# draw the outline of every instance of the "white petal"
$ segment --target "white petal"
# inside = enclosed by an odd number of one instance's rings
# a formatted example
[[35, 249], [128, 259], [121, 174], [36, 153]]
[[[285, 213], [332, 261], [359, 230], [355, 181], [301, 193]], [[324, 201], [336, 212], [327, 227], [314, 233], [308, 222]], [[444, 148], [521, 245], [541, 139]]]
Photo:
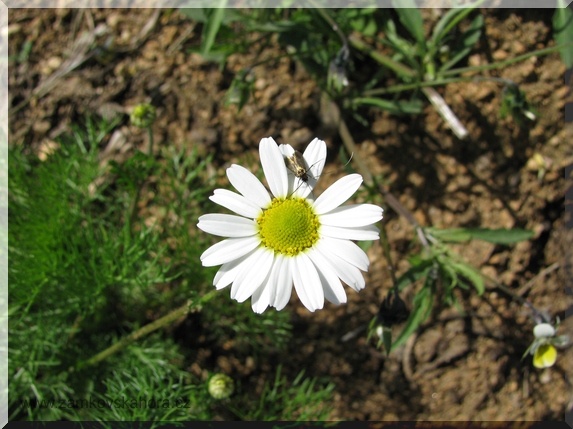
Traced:
[[288, 157], [292, 156], [295, 150], [294, 149], [291, 145], [287, 144], [282, 144], [280, 145], [279, 146], [279, 150], [283, 156], [284, 157]]
[[287, 172], [283, 155], [281, 154], [275, 141], [271, 138], [263, 138], [260, 143], [259, 148], [261, 162], [265, 176], [272, 194], [276, 197], [286, 197], [288, 194], [288, 185]]
[[318, 197], [314, 204], [315, 212], [320, 215], [327, 213], [344, 203], [347, 200], [353, 195], [362, 183], [362, 177], [358, 174], [351, 174], [341, 178], [332, 185]]
[[331, 265], [321, 253], [315, 249], [313, 249], [308, 254], [308, 255], [316, 267], [324, 290], [324, 295], [327, 300], [337, 305], [347, 302], [347, 297], [343, 287], [338, 277], [335, 273]]
[[215, 244], [206, 250], [201, 256], [202, 265], [206, 267], [220, 265], [241, 257], [252, 251], [254, 249], [260, 244], [260, 239], [256, 236], [251, 236], [253, 237], [230, 238]]
[[325, 225], [321, 225], [320, 230], [320, 234], [327, 237], [343, 239], [367, 241], [368, 240], [379, 240], [379, 229], [373, 225], [369, 225], [361, 227], [351, 228], [348, 227], [344, 228]]
[[233, 282], [240, 271], [245, 260], [247, 260], [252, 253], [254, 253], [254, 250], [249, 253], [237, 259], [224, 264], [221, 267], [214, 277], [213, 283], [217, 290], [223, 289]]
[[324, 291], [314, 264], [306, 254], [302, 253], [293, 258], [292, 262], [294, 262], [293, 277], [295, 289], [299, 298], [303, 304], [309, 311], [313, 312], [318, 309], [322, 309], [324, 304]]
[[301, 178], [297, 177], [291, 172], [289, 170], [288, 174], [289, 178], [293, 178], [289, 182], [289, 194], [299, 198], [306, 198], [309, 196], [316, 185], [318, 179], [310, 176], [309, 174], [307, 177], [308, 181], [303, 181]]
[[256, 234], [258, 230], [257, 224], [255, 221], [238, 216], [223, 214], [207, 214], [199, 217], [197, 227], [206, 232], [214, 235], [226, 237], [248, 237]]
[[538, 324], [534, 327], [533, 331], [535, 338], [544, 338], [551, 337], [555, 335], [555, 328], [551, 325], [547, 323], [540, 323], [542, 324]]
[[322, 140], [316, 138], [311, 141], [304, 152], [303, 156], [311, 173], [314, 178], [318, 179], [322, 172], [326, 160], [327, 152], [326, 143]]
[[292, 258], [279, 255], [275, 257], [276, 273], [276, 281], [275, 279], [276, 288], [274, 300], [271, 299], [271, 304], [278, 311], [282, 310], [289, 302], [292, 292], [293, 281], [292, 274]]
[[338, 256], [332, 252], [324, 240], [321, 240], [317, 243], [316, 248], [330, 263], [337, 276], [349, 286], [357, 292], [365, 287], [365, 281], [359, 269]]
[[322, 237], [321, 240], [324, 240], [324, 245], [327, 246], [330, 251], [339, 257], [363, 271], [368, 271], [369, 261], [367, 254], [356, 244], [349, 240], [326, 237]]
[[255, 291], [252, 296], [251, 303], [252, 311], [258, 314], [262, 314], [266, 310], [270, 303], [271, 290], [273, 286], [272, 282], [268, 281], [272, 278], [272, 268], [266, 278], [260, 286]]
[[382, 208], [372, 204], [357, 204], [355, 205], [351, 205], [338, 207], [320, 216], [320, 223], [323, 225], [342, 227], [360, 227], [373, 224], [381, 220], [383, 211]]
[[214, 202], [240, 215], [253, 219], [257, 218], [261, 213], [262, 211], [260, 207], [245, 197], [234, 192], [224, 189], [216, 189], [213, 194], [209, 199]]
[[256, 249], [244, 263], [240, 271], [237, 275], [232, 286], [230, 296], [239, 302], [243, 302], [250, 297], [266, 278], [271, 269], [274, 255], [272, 251], [264, 247], [260, 247]]
[[271, 204], [271, 199], [266, 189], [256, 176], [253, 175], [250, 171], [243, 167], [235, 164], [232, 164], [226, 171], [229, 180], [234, 187], [244, 196], [262, 208], [266, 208]]

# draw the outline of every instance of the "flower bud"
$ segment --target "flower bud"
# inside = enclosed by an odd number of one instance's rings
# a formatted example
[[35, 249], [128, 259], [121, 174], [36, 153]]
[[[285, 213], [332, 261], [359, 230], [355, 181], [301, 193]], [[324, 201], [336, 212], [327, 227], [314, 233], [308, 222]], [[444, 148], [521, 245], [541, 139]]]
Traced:
[[213, 398], [218, 399], [222, 399], [227, 398], [233, 393], [234, 389], [234, 383], [232, 379], [228, 376], [224, 374], [217, 374], [210, 378], [208, 385], [208, 389], [209, 393]]
[[156, 109], [150, 104], [146, 103], [142, 103], [135, 106], [130, 116], [131, 123], [136, 126], [142, 128], [146, 128], [152, 125], [156, 117]]

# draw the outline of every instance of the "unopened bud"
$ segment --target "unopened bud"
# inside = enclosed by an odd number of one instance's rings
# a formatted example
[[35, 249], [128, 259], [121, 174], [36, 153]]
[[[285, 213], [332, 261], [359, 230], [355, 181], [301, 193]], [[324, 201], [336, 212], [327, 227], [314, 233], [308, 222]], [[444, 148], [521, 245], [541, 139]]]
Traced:
[[208, 385], [208, 389], [209, 393], [213, 398], [218, 399], [222, 399], [227, 398], [233, 393], [234, 389], [234, 383], [232, 379], [228, 375], [222, 374], [216, 374], [209, 380]]
[[133, 125], [142, 128], [146, 128], [152, 125], [156, 117], [156, 109], [150, 104], [146, 103], [142, 103], [135, 106], [130, 116], [130, 119]]

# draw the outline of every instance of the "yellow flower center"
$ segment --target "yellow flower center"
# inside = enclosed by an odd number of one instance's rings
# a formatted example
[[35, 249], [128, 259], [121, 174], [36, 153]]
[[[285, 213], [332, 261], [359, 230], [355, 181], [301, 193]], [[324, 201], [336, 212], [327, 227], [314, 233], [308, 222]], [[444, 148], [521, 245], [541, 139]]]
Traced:
[[301, 198], [278, 199], [274, 198], [270, 207], [261, 214], [257, 220], [259, 227], [259, 234], [263, 245], [277, 253], [290, 256], [294, 256], [313, 246], [318, 240], [320, 223], [317, 216], [306, 199]]

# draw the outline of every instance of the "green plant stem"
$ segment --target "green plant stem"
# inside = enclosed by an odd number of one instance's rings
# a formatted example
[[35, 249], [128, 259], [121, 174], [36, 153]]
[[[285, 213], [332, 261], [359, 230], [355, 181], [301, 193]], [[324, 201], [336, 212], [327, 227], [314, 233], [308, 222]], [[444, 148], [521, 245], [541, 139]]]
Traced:
[[347, 41], [346, 37], [339, 27], [333, 19], [323, 8], [317, 7], [317, 3], [313, 0], [309, 1], [314, 4], [318, 12], [329, 24], [332, 28], [337, 33], [341, 40], [343, 45], [347, 49], [348, 45], [348, 41]]
[[[323, 92], [323, 97], [330, 101], [328, 108], [334, 112], [334, 116], [338, 117], [339, 133], [347, 150], [352, 153], [358, 170], [362, 176], [365, 184], [370, 187], [376, 186], [374, 179], [364, 160], [358, 151], [355, 143], [346, 123], [340, 114], [340, 110], [337, 104], [333, 101], [329, 99], [327, 94]], [[381, 187], [377, 187], [387, 203], [398, 213], [406, 218], [413, 226], [423, 246], [428, 249], [429, 244], [421, 227], [414, 217], [390, 192], [386, 191]], [[395, 295], [398, 297], [397, 280], [391, 255], [387, 237], [384, 228], [380, 228], [380, 238], [384, 253], [388, 263], [388, 268], [391, 274], [395, 291]]]
[[527, 59], [536, 56], [546, 55], [566, 47], [572, 46], [573, 42], [569, 42], [567, 43], [561, 44], [551, 47], [538, 50], [502, 61], [490, 64], [486, 64], [481, 66], [463, 67], [464, 68], [451, 69], [442, 73], [441, 76], [445, 77], [472, 72], [485, 71], [504, 67]]
[[332, 111], [338, 122], [338, 130], [342, 140], [347, 150], [353, 154], [353, 158], [357, 165], [357, 169], [362, 176], [365, 184], [370, 187], [376, 186], [378, 190], [384, 198], [387, 203], [399, 214], [405, 217], [414, 228], [423, 246], [427, 248], [429, 245], [422, 228], [416, 220], [412, 213], [403, 206], [394, 195], [384, 189], [376, 184], [372, 175], [364, 160], [357, 149], [353, 138], [344, 120], [341, 116], [339, 107], [335, 102], [330, 99], [326, 93], [323, 93], [323, 97], [328, 101], [328, 109]]
[[455, 77], [457, 78], [442, 79], [431, 81], [417, 82], [409, 84], [404, 84], [394, 85], [388, 88], [378, 88], [367, 90], [362, 93], [362, 96], [367, 97], [376, 95], [396, 93], [409, 90], [413, 90], [420, 89], [426, 87], [430, 87], [446, 85], [451, 83], [464, 82], [470, 82], [474, 80], [474, 77]]
[[149, 127], [151, 126], [147, 127], [148, 143], [148, 156], [150, 156], [150, 158], [153, 154], [152, 149], [153, 151], [153, 143], [154, 143], [153, 139], [153, 135], [151, 127]]
[[[133, 227], [137, 218], [137, 209], [140, 198], [141, 190], [142, 186], [138, 186], [135, 192], [135, 195], [129, 210], [129, 216], [128, 220], [129, 224], [128, 227], [130, 235], [133, 233]], [[152, 131], [151, 126], [146, 127], [148, 139], [148, 148], [147, 153], [150, 158], [153, 154], [153, 135]]]
[[494, 285], [498, 289], [509, 296], [514, 300], [522, 305], [529, 308], [533, 312], [533, 317], [538, 324], [543, 322], [547, 323], [551, 323], [543, 313], [533, 306], [531, 302], [524, 298], [505, 286], [494, 279], [484, 274], [480, 270], [479, 272], [482, 277]]
[[399, 76], [416, 77], [416, 72], [412, 69], [404, 65], [377, 51], [366, 43], [354, 35], [349, 35], [348, 40], [352, 46], [359, 50], [364, 52], [370, 56], [375, 60], [381, 64], [395, 71]]
[[193, 303], [189, 301], [184, 305], [172, 311], [166, 315], [148, 324], [124, 337], [108, 348], [97, 354], [91, 358], [77, 365], [78, 369], [88, 366], [95, 365], [104, 360], [133, 342], [159, 329], [188, 314], [192, 309], [197, 308], [214, 297], [217, 291], [213, 290], [200, 298], [196, 306], [191, 307]]

